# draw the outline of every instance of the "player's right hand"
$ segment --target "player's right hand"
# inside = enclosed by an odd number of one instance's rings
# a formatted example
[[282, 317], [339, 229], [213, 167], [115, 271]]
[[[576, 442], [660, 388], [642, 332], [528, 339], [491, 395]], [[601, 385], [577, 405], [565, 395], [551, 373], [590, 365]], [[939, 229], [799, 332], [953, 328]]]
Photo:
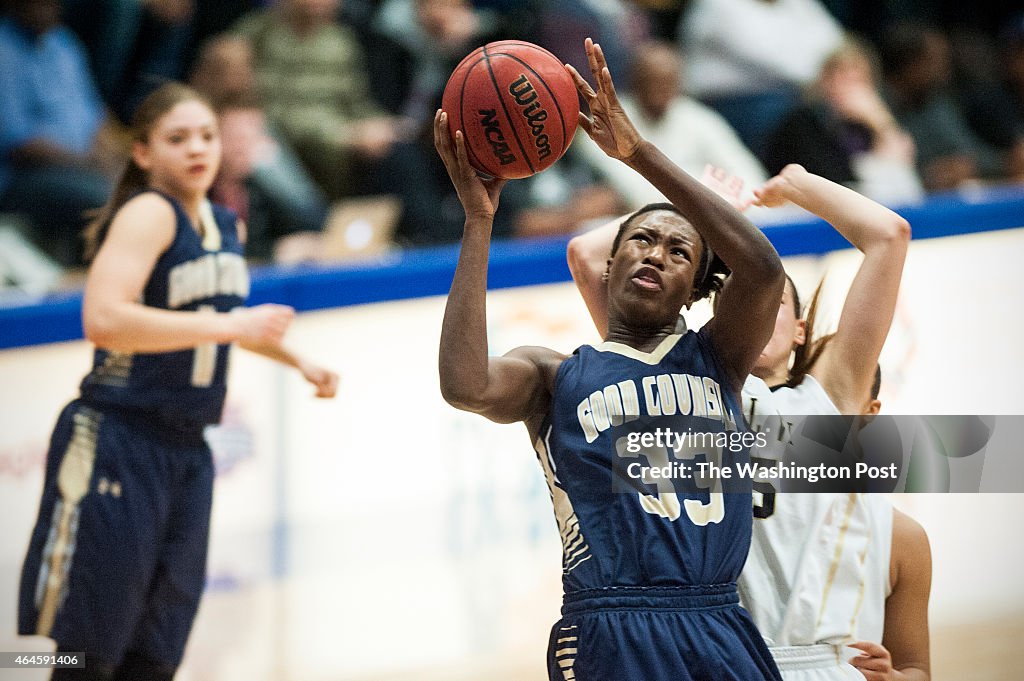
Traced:
[[850, 664], [859, 670], [865, 677], [866, 681], [894, 681], [897, 677], [892, 665], [891, 653], [882, 645], [866, 641], [850, 643], [850, 647], [864, 651], [860, 654], [850, 659]]
[[501, 190], [507, 181], [499, 178], [481, 178], [475, 169], [469, 163], [463, 131], [456, 131], [453, 140], [449, 130], [447, 113], [438, 108], [434, 120], [434, 141], [435, 147], [442, 159], [468, 219], [476, 217], [488, 220], [492, 219], [497, 209]]
[[265, 304], [235, 311], [236, 321], [238, 328], [237, 341], [251, 346], [269, 345], [275, 346], [280, 344], [288, 328], [295, 316], [295, 310], [288, 306], [273, 304]]

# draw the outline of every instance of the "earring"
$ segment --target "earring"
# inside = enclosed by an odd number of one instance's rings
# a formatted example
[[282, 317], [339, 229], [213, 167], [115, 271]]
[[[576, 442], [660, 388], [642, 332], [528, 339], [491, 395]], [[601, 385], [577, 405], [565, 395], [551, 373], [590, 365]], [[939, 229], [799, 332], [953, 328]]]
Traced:
[[602, 283], [608, 283], [609, 279], [609, 273], [606, 269], [602, 274], [601, 279]]

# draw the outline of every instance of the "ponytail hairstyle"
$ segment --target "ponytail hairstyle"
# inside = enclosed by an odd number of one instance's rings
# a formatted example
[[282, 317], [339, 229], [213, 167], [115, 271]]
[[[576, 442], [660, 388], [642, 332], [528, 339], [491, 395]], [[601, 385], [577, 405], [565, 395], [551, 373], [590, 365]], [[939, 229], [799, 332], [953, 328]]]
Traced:
[[[824, 278], [819, 283], [811, 299], [805, 319], [806, 325], [806, 340], [804, 344], [797, 346], [794, 352], [794, 359], [786, 386], [791, 388], [800, 385], [819, 359], [828, 343], [835, 337], [835, 333], [831, 333], [816, 339], [813, 334], [820, 296], [824, 285]], [[796, 287], [792, 279], [787, 275], [787, 279], [792, 289], [796, 316], [800, 320], [800, 305]]]
[[[107, 230], [115, 215], [128, 200], [149, 185], [149, 175], [134, 160], [130, 155], [128, 161], [109, 200], [100, 208], [90, 212], [90, 221], [83, 231], [85, 260], [89, 261], [96, 255], [106, 235]], [[131, 139], [133, 143], [147, 143], [154, 126], [159, 119], [180, 103], [188, 101], [198, 101], [213, 109], [207, 99], [196, 90], [176, 82], [168, 82], [154, 91], [145, 98], [134, 112], [131, 124]]]

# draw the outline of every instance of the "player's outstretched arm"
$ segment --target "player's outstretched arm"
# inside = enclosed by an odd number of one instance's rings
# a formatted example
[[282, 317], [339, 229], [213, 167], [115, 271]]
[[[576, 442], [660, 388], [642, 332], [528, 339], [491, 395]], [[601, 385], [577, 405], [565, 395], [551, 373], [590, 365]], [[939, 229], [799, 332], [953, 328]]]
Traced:
[[446, 401], [457, 408], [481, 414], [496, 422], [506, 423], [524, 420], [543, 412], [547, 406], [555, 372], [563, 357], [553, 351], [543, 348], [517, 348], [503, 357], [487, 357], [486, 304], [487, 265], [493, 219], [504, 180], [482, 180], [469, 164], [462, 132], [456, 131], [454, 144], [449, 134], [447, 116], [439, 110], [434, 119], [434, 140], [467, 215], [459, 258], [446, 306], [439, 349], [439, 368], [441, 391]]
[[144, 193], [128, 201], [117, 213], [89, 271], [83, 303], [83, 325], [86, 337], [98, 346], [113, 351], [138, 353], [166, 352], [187, 349], [210, 342], [223, 343], [245, 340], [252, 342], [279, 342], [295, 314], [291, 308], [278, 305], [263, 305], [230, 313], [211, 313], [157, 309], [140, 303], [142, 291], [159, 257], [172, 243], [175, 232], [175, 217], [173, 209], [167, 201], [152, 193]]
[[316, 388], [315, 396], [319, 398], [335, 398], [339, 381], [339, 377], [337, 373], [310, 361], [299, 355], [289, 348], [280, 343], [239, 341], [239, 346], [245, 349], [298, 370], [305, 380]]
[[883, 643], [861, 642], [851, 644], [864, 653], [851, 659], [851, 663], [863, 673], [868, 681], [930, 681], [930, 641], [928, 625], [928, 605], [932, 575], [930, 545], [924, 529], [917, 521], [894, 508], [890, 579], [893, 589], [886, 601]]
[[910, 236], [910, 227], [906, 220], [891, 210], [850, 189], [808, 172], [800, 165], [790, 165], [755, 193], [757, 204], [771, 207], [791, 202], [829, 222], [849, 241], [865, 255], [845, 300], [836, 334], [810, 372], [822, 385], [841, 413], [858, 413], [874, 379], [877, 361], [891, 326]]
[[739, 389], [771, 335], [784, 281], [784, 272], [778, 254], [765, 236], [729, 203], [682, 170], [655, 147], [641, 138], [618, 101], [613, 81], [600, 47], [587, 38], [585, 46], [591, 71], [598, 86], [596, 92], [571, 65], [566, 67], [590, 109], [591, 118], [581, 113], [579, 124], [606, 154], [622, 161], [641, 174], [683, 213], [712, 249], [733, 272], [723, 291], [718, 311], [707, 327], [710, 337], [734, 387]]

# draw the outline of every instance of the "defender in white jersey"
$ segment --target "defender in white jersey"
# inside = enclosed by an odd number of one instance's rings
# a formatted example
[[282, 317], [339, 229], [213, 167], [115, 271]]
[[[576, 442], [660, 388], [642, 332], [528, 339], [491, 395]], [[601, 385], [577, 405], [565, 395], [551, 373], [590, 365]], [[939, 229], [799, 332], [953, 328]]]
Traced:
[[[835, 679], [886, 681], [897, 679], [927, 680], [927, 608], [931, 570], [927, 535], [917, 522], [892, 507], [884, 497], [870, 494], [782, 494], [755, 495], [755, 518], [751, 551], [739, 583], [741, 599], [756, 621], [786, 681], [829, 681]], [[748, 377], [743, 390], [744, 409], [752, 430], [781, 428], [790, 415], [839, 414], [821, 385], [810, 374], [796, 387], [781, 386], [773, 392], [760, 378]], [[879, 373], [863, 413], [878, 413]], [[865, 653], [850, 660], [854, 653], [848, 646], [860, 649]]]
[[[927, 590], [920, 594], [921, 577], [893, 570], [893, 509], [886, 500], [870, 494], [809, 494], [766, 494], [755, 508], [755, 525], [751, 551], [740, 581], [741, 595], [788, 681], [824, 681], [832, 679], [928, 679]], [[771, 207], [791, 202], [827, 220], [865, 254], [843, 306], [837, 332], [816, 342], [811, 339], [817, 295], [806, 320], [801, 319], [797, 292], [791, 281], [786, 286], [774, 333], [744, 387], [744, 409], [753, 430], [773, 424], [779, 433], [793, 416], [878, 413], [878, 358], [891, 324], [909, 237], [909, 228], [903, 219], [867, 198], [792, 165], [755, 192], [756, 203]], [[898, 622], [897, 607], [887, 611], [886, 603], [896, 587], [905, 601], [909, 592], [913, 622]], [[852, 643], [864, 653], [856, 656], [845, 647]]]
[[[787, 681], [826, 681], [830, 679], [864, 679], [861, 673], [846, 661], [853, 653], [844, 646], [861, 640], [882, 642], [886, 600], [890, 594], [890, 557], [893, 509], [887, 500], [877, 495], [849, 493], [769, 493], [755, 494], [755, 517], [751, 550], [739, 582], [741, 600], [753, 616]], [[787, 432], [784, 422], [793, 415], [840, 414], [816, 379], [809, 375], [796, 387], [783, 386], [773, 392], [761, 379], [750, 376], [743, 390], [744, 410], [752, 430], [767, 429], [771, 432]]]
[[[746, 605], [771, 645], [784, 677], [790, 681], [928, 679], [927, 602], [931, 567], [926, 560], [906, 561], [907, 547], [927, 557], [927, 540], [921, 528], [880, 499], [869, 495], [791, 494], [760, 499], [752, 549], [740, 583]], [[756, 203], [770, 208], [792, 202], [828, 221], [866, 255], [845, 302], [837, 332], [817, 343], [808, 341], [808, 328], [813, 326], [813, 309], [807, 320], [800, 319], [800, 307], [793, 281], [787, 282], [772, 337], [744, 387], [744, 410], [753, 429], [769, 417], [777, 420], [773, 432], [786, 433], [786, 415], [878, 413], [878, 399], [868, 399], [882, 346], [890, 327], [909, 237], [909, 225], [898, 215], [848, 189], [806, 172], [800, 166], [790, 166], [755, 192]], [[606, 321], [605, 304], [593, 291], [603, 236], [597, 230], [572, 241], [569, 247], [570, 268], [599, 330]], [[863, 652], [847, 662], [843, 644], [852, 644]]]

